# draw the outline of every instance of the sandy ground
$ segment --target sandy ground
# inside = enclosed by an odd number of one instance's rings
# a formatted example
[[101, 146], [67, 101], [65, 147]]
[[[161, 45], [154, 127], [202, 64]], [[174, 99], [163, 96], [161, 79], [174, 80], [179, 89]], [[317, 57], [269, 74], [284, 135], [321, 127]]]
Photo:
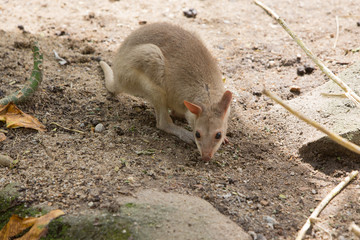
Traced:
[[[250, 1], [161, 1], [157, 0], [143, 1], [4, 1], [0, 2], [0, 94], [3, 96], [21, 87], [29, 76], [32, 66], [31, 50], [27, 47], [33, 38], [37, 38], [44, 54], [44, 81], [34, 97], [18, 106], [24, 111], [35, 116], [46, 125], [48, 132], [42, 133], [26, 129], [7, 129], [0, 123], [1, 129], [6, 130], [7, 140], [0, 143], [0, 152], [19, 160], [16, 169], [0, 168], [0, 188], [12, 181], [20, 182], [26, 194], [25, 202], [45, 204], [63, 209], [67, 212], [76, 212], [87, 208], [108, 209], [114, 207], [114, 202], [119, 196], [136, 194], [137, 190], [155, 187], [163, 191], [194, 195], [205, 199], [247, 231], [263, 234], [267, 239], [292, 239], [321, 199], [352, 169], [359, 169], [359, 162], [337, 156], [320, 156], [310, 161], [304, 161], [298, 154], [299, 141], [287, 142], [287, 134], [295, 134], [267, 115], [274, 103], [260, 93], [264, 84], [286, 100], [299, 96], [288, 91], [294, 84], [301, 88], [301, 95], [329, 80], [317, 69], [311, 74], [300, 77], [296, 72], [297, 67], [312, 63], [279, 25]], [[98, 64], [99, 58], [111, 63], [113, 53], [128, 34], [139, 26], [140, 21], [154, 22], [165, 21], [180, 25], [197, 33], [217, 59], [226, 81], [226, 88], [234, 92], [228, 137], [231, 144], [222, 147], [211, 163], [202, 163], [196, 149], [167, 134], [156, 129], [152, 106], [142, 100], [123, 96], [116, 98], [107, 93], [103, 83], [103, 75]], [[359, 59], [359, 52], [353, 53], [349, 50], [360, 47], [359, 37], [360, 5], [357, 1], [289, 1], [263, 1], [277, 11], [320, 58], [337, 74]], [[355, 180], [321, 215], [321, 221], [308, 238], [329, 239], [329, 233], [336, 238], [353, 238], [346, 228], [354, 221], [360, 224], [360, 191], [359, 180]], [[196, 19], [183, 17], [182, 10], [194, 7], [198, 13]], [[62, 67], [54, 58], [53, 49], [70, 62]], [[339, 17], [340, 30], [336, 48], [333, 48], [336, 32], [335, 16]], [[104, 132], [95, 133], [94, 128], [99, 122], [105, 126]], [[54, 124], [86, 132], [84, 134], [66, 130]], [[269, 223], [269, 216], [277, 220], [273, 227]], [[19, 29], [19, 24], [24, 27], [25, 32]], [[295, 59], [300, 55], [300, 62]]]

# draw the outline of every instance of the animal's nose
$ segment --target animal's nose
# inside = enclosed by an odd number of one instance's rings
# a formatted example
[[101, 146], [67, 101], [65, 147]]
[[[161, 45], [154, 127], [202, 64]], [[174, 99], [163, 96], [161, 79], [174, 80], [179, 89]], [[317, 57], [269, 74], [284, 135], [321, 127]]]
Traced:
[[202, 160], [206, 162], [210, 161], [212, 157], [212, 154], [210, 153], [208, 154], [202, 154]]

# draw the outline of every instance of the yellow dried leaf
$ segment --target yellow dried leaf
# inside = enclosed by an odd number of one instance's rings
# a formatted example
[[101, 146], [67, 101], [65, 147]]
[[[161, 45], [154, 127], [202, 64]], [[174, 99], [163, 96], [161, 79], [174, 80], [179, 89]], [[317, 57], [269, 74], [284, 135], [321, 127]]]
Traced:
[[35, 129], [39, 131], [45, 131], [46, 129], [44, 125], [39, 122], [36, 118], [21, 111], [15, 104], [11, 103], [7, 104], [7, 105], [0, 107], [0, 121], [5, 121], [8, 128], [15, 128], [22, 127]]
[[65, 214], [63, 211], [59, 210], [53, 210], [47, 214], [38, 218], [32, 228], [23, 236], [19, 238], [16, 239], [19, 240], [37, 240], [39, 239], [47, 233], [47, 227], [50, 222], [51, 221], [56, 218]]
[[15, 240], [37, 240], [46, 234], [48, 225], [50, 221], [56, 218], [65, 214], [62, 210], [53, 210], [47, 214], [38, 218], [32, 218], [34, 217], [26, 218], [22, 218], [14, 214], [10, 219], [8, 223], [0, 232], [0, 240], [8, 240], [13, 237], [21, 233], [28, 228], [31, 227], [29, 231], [21, 237]]
[[0, 240], [7, 240], [16, 235], [22, 232], [33, 225], [36, 219], [37, 218], [22, 218], [16, 215], [11, 216], [11, 217], [9, 221], [0, 232]]

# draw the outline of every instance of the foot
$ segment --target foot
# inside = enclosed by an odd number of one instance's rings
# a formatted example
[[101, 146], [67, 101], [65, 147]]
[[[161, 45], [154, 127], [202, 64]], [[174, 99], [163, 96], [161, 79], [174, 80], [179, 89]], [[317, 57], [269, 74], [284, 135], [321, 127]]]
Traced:
[[229, 141], [227, 137], [225, 137], [223, 141], [223, 142], [225, 145], [230, 143], [229, 142]]
[[194, 138], [193, 133], [185, 129], [174, 124], [169, 124], [165, 126], [156, 126], [160, 129], [166, 132], [174, 135], [181, 139], [183, 141], [187, 143], [192, 145], [195, 143], [195, 139]]
[[191, 145], [194, 145], [195, 144], [195, 140], [192, 132], [189, 131], [180, 127], [178, 127], [182, 130], [181, 131], [177, 131], [174, 135], [178, 136], [181, 140]]

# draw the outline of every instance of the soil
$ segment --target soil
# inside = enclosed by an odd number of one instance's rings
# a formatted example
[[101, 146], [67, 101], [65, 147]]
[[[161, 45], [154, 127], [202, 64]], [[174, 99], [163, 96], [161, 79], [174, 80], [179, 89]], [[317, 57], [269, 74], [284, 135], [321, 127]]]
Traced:
[[[19, 105], [22, 110], [37, 117], [48, 128], [44, 134], [28, 129], [8, 129], [0, 122], [1, 131], [6, 131], [7, 140], [0, 143], [0, 151], [19, 161], [14, 169], [0, 168], [0, 188], [11, 182], [20, 182], [27, 196], [22, 200], [34, 204], [46, 204], [71, 213], [90, 208], [110, 210], [116, 206], [115, 199], [125, 195], [135, 195], [138, 190], [151, 188], [202, 197], [245, 230], [262, 234], [268, 239], [292, 239], [322, 198], [352, 170], [359, 169], [359, 161], [343, 156], [316, 155], [312, 161], [303, 161], [298, 152], [301, 141], [289, 141], [287, 136], [298, 132], [296, 124], [290, 129], [268, 115], [275, 103], [260, 93], [264, 84], [284, 99], [293, 99], [328, 81], [319, 69], [303, 76], [297, 76], [297, 68], [312, 63], [280, 26], [250, 1], [162, 1], [158, 0], [140, 1], [68, 1], [33, 0], [20, 3], [16, 1], [0, 1], [0, 8], [0, 96], [4, 96], [22, 87], [31, 72], [32, 64], [31, 41], [37, 39], [44, 54], [44, 79], [39, 89], [31, 99]], [[217, 60], [226, 80], [225, 86], [234, 93], [228, 133], [230, 144], [223, 146], [209, 164], [202, 162], [196, 149], [157, 129], [152, 107], [144, 100], [126, 96], [114, 97], [107, 92], [104, 86], [104, 77], [98, 63], [100, 58], [110, 63], [114, 52], [127, 35], [144, 21], [151, 22], [165, 21], [180, 25], [199, 34]], [[264, 1], [286, 20], [293, 30], [297, 33], [334, 73], [339, 73], [355, 62], [360, 53], [350, 51], [358, 47], [360, 30], [358, 26], [360, 7], [358, 1], [292, 1]], [[347, 229], [351, 222], [360, 223], [360, 182], [356, 180], [334, 200], [323, 212], [309, 239], [329, 239], [329, 234], [336, 238], [353, 238]], [[198, 14], [195, 19], [183, 16], [183, 9], [195, 8]], [[53, 50], [69, 62], [61, 66], [54, 56]], [[337, 44], [333, 49], [336, 33], [336, 16], [338, 16], [340, 28]], [[294, 84], [301, 88], [300, 95], [289, 91]], [[93, 128], [100, 123], [104, 125], [105, 131], [95, 132]], [[269, 217], [276, 219], [277, 223], [269, 223]], [[66, 129], [77, 129], [83, 133]]]

